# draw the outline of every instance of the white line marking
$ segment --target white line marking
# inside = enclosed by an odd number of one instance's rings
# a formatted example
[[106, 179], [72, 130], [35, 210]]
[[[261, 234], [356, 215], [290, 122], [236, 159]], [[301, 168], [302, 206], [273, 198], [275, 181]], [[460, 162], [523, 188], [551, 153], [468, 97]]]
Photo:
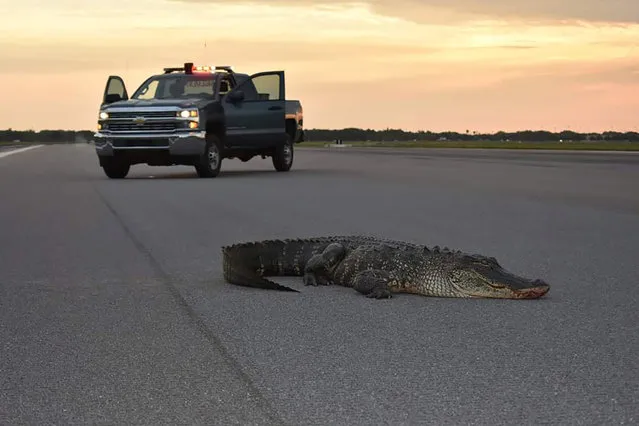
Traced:
[[3, 158], [8, 156], [14, 154], [18, 153], [37, 148], [44, 146], [45, 145], [33, 145], [35, 146], [24, 147], [26, 148], [21, 148], [5, 152], [0, 152], [0, 158]]

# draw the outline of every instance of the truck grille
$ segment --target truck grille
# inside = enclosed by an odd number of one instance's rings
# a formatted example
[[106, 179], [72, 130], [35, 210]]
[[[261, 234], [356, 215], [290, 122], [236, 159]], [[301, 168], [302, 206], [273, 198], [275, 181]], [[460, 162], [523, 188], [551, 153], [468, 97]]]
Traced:
[[127, 139], [123, 139], [117, 138], [112, 141], [113, 146], [117, 148], [128, 147], [145, 147], [168, 148], [169, 146], [168, 139], [153, 139], [149, 138]]
[[142, 116], [146, 118], [176, 118], [176, 111], [153, 111], [137, 112], [133, 111], [131, 112], [110, 112], [109, 117], [113, 119], [133, 119], [137, 117]]
[[168, 122], [164, 121], [150, 121], [139, 124], [132, 122], [116, 122], [118, 121], [108, 123], [108, 130], [116, 132], [136, 132], [159, 131], [173, 131], [177, 129], [178, 123], [177, 121], [172, 121]]

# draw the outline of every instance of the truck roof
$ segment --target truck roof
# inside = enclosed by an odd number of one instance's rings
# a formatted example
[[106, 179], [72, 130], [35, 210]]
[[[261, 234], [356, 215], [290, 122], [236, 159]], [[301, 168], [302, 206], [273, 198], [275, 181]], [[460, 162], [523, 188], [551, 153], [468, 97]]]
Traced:
[[237, 84], [249, 77], [249, 75], [244, 73], [236, 73], [231, 66], [216, 66], [200, 65], [196, 66], [192, 63], [188, 62], [182, 67], [168, 67], [163, 69], [164, 73], [155, 75], [154, 77], [159, 78], [173, 74], [180, 74], [184, 75], [201, 74], [217, 75], [226, 74], [231, 75]]
[[232, 66], [215, 66], [215, 67], [207, 65], [197, 65], [197, 66], [190, 62], [186, 62], [182, 67], [172, 67], [164, 68], [164, 73], [166, 74], [174, 72], [183, 72], [187, 74], [191, 74], [194, 72], [209, 72], [211, 73], [219, 71], [225, 71], [229, 73], [233, 73]]

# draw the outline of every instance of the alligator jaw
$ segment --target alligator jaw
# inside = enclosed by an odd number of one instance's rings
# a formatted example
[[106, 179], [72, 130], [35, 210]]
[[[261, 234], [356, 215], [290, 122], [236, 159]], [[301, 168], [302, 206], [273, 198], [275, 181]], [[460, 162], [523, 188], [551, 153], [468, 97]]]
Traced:
[[478, 293], [477, 294], [465, 292], [460, 292], [465, 297], [477, 299], [539, 299], [549, 292], [550, 286], [545, 284], [534, 287], [527, 288], [525, 289], [513, 290], [506, 292], [484, 294]]
[[545, 295], [549, 291], [550, 287], [549, 285], [543, 282], [535, 282], [536, 286], [528, 288], [520, 289], [514, 291], [514, 298], [521, 299], [536, 299], [540, 298]]
[[538, 279], [533, 280], [518, 276], [499, 268], [490, 270], [484, 269], [479, 279], [475, 281], [475, 285], [469, 285], [474, 281], [469, 278], [466, 283], [468, 287], [458, 284], [458, 291], [467, 297], [476, 298], [519, 299], [538, 299], [547, 294], [550, 288], [549, 284], [542, 280]]

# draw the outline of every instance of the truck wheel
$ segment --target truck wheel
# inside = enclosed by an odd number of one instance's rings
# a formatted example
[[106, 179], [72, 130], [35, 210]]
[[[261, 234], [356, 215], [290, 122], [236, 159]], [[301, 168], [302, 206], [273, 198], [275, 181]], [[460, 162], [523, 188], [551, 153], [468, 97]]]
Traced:
[[276, 147], [274, 155], [272, 157], [272, 161], [275, 168], [278, 172], [284, 172], [289, 171], [293, 163], [294, 153], [292, 138], [289, 134], [285, 142], [277, 147]]
[[202, 178], [209, 177], [215, 177], [219, 174], [221, 167], [222, 157], [219, 138], [213, 135], [207, 136], [207, 140], [205, 148], [205, 153], [199, 158], [198, 162], [195, 166], [198, 176]]
[[119, 160], [113, 159], [109, 159], [103, 162], [102, 167], [105, 173], [109, 178], [114, 179], [122, 179], [126, 177], [130, 169], [130, 164]]

